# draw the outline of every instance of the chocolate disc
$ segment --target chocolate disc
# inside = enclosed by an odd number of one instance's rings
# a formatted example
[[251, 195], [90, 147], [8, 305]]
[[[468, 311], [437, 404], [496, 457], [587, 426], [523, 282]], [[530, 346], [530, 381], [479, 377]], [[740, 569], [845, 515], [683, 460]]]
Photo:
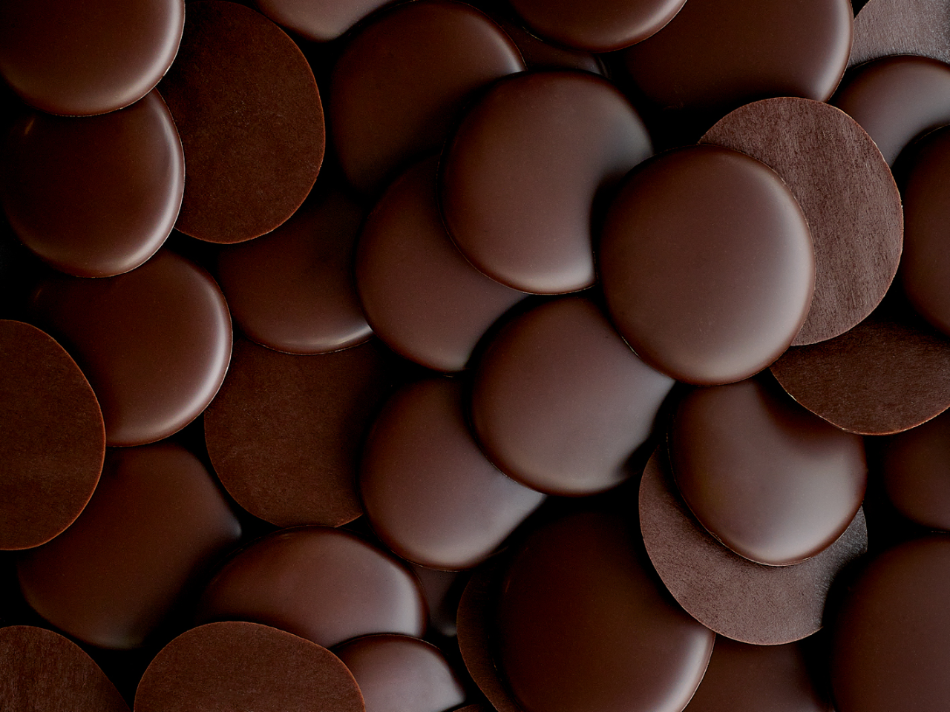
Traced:
[[335, 655], [321, 646], [281, 631], [251, 623], [228, 622], [206, 625], [190, 630], [173, 640], [155, 658], [146, 671], [136, 691], [135, 712], [231, 712], [235, 710], [251, 710], [258, 712], [365, 712], [362, 697], [353, 676]]
[[102, 648], [137, 648], [163, 623], [174, 607], [183, 603], [183, 591], [206, 573], [205, 568], [237, 543], [242, 529], [207, 470], [196, 457], [176, 444], [161, 443], [143, 448], [110, 450], [97, 491], [77, 521], [65, 532], [45, 546], [25, 552], [18, 561], [19, 582], [26, 601], [47, 620], [74, 637]]
[[46, 112], [67, 115], [89, 115], [106, 113], [132, 104], [153, 89], [175, 59], [182, 36], [185, 8], [183, 0], [138, 0], [132, 4], [124, 0], [100, 0], [92, 6], [83, 0], [32, 0], [28, 2], [5, 2], [0, 9], [0, 74], [26, 102]]
[[114, 446], [142, 445], [170, 436], [196, 418], [213, 399], [224, 379], [231, 353], [232, 332], [229, 311], [218, 286], [205, 271], [172, 252], [162, 251], [138, 269], [124, 275], [96, 280], [61, 277], [48, 279], [39, 285], [32, 298], [32, 308], [38, 319], [61, 341], [86, 374], [99, 400], [105, 420], [107, 444]]
[[869, 0], [854, 19], [854, 41], [849, 64], [853, 66], [877, 58], [892, 55], [914, 55], [930, 57], [945, 62], [950, 62], [950, 7], [942, 0]]
[[399, 633], [419, 637], [425, 631], [426, 608], [418, 582], [402, 562], [348, 532], [327, 528], [307, 527], [278, 532], [257, 541], [226, 564], [205, 589], [199, 611], [199, 620], [250, 620], [279, 628], [329, 647], [358, 636], [377, 633]]
[[237, 243], [268, 233], [288, 219], [301, 205], [314, 184], [324, 157], [325, 139], [324, 117], [317, 86], [307, 61], [292, 40], [271, 21], [247, 7], [219, 0], [189, 2], [187, 20], [179, 55], [160, 87], [175, 120], [183, 143], [188, 175], [181, 212], [176, 227], [185, 234], [214, 243]]
[[645, 362], [678, 380], [705, 386], [739, 381], [761, 371], [781, 355], [799, 332], [808, 311], [815, 282], [815, 260], [807, 221], [792, 193], [771, 169], [748, 156], [718, 146], [704, 145], [664, 153], [629, 176], [609, 211], [599, 251], [600, 270], [609, 311], [621, 334]]
[[778, 98], [751, 103], [729, 114], [707, 132], [702, 140], [750, 155], [775, 170], [796, 197], [807, 219], [814, 244], [816, 263], [815, 289], [808, 316], [792, 345], [811, 344], [838, 336], [858, 324], [880, 303], [894, 278], [901, 256], [903, 224], [900, 195], [888, 167], [874, 142], [857, 123], [841, 111], [819, 102], [806, 99]]
[[566, 47], [541, 39], [522, 26], [522, 21], [514, 15], [510, 9], [503, 6], [490, 8], [486, 10], [516, 44], [528, 69], [572, 69], [604, 75], [606, 71], [601, 60], [593, 53]]
[[614, 86], [598, 76], [577, 72], [529, 72], [499, 82], [467, 114], [443, 155], [441, 196], [444, 219], [452, 239], [470, 262], [490, 277], [513, 288], [533, 293], [554, 294], [575, 291], [591, 286], [595, 280], [591, 233], [596, 199], [653, 152], [648, 134], [634, 108]]
[[385, 4], [389, 0], [347, 0], [343, 2], [328, 0], [255, 0], [257, 8], [275, 22], [293, 31], [307, 40], [318, 42], [325, 42], [338, 38], [361, 19]]
[[89, 383], [71, 357], [47, 334], [25, 323], [0, 320], [0, 430], [5, 434], [0, 440], [0, 460], [3, 464], [0, 504], [0, 550], [25, 549], [41, 545], [64, 531], [79, 515], [91, 497], [99, 480], [105, 452], [105, 434], [101, 411]]
[[778, 645], [802, 639], [818, 631], [822, 626], [826, 599], [831, 583], [846, 565], [866, 552], [868, 540], [864, 512], [860, 510], [842, 536], [818, 555], [798, 565], [780, 567], [764, 566], [742, 558], [717, 542], [694, 519], [676, 493], [665, 454], [660, 449], [648, 463], [641, 480], [639, 509], [641, 530], [647, 552], [657, 572], [670, 592], [689, 614], [718, 634], [739, 641], [757, 645]]
[[388, 188], [368, 218], [361, 232], [356, 265], [356, 276], [363, 307], [375, 333], [401, 355], [429, 368], [444, 371], [459, 371], [465, 368], [478, 341], [500, 315], [524, 297], [523, 293], [508, 288], [488, 278], [473, 267], [457, 250], [446, 232], [438, 207], [436, 189], [437, 159], [433, 158], [414, 166]]
[[598, 307], [584, 297], [567, 297], [540, 305], [506, 325], [491, 342], [477, 368], [471, 399], [471, 418], [477, 438], [488, 457], [507, 475], [527, 486], [551, 494], [578, 496], [607, 490], [629, 478], [628, 460], [649, 438], [660, 406], [674, 382], [641, 362], [616, 333]]

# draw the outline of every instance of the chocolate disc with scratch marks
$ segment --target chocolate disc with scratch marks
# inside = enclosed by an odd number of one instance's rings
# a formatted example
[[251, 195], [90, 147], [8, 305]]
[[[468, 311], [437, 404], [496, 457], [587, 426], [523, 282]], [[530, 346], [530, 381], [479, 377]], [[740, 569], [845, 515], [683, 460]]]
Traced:
[[945, 62], [950, 62], [950, 5], [944, 0], [871, 0], [862, 7], [854, 21], [854, 38], [849, 65], [854, 66], [880, 57], [896, 55], [914, 55], [930, 57]]

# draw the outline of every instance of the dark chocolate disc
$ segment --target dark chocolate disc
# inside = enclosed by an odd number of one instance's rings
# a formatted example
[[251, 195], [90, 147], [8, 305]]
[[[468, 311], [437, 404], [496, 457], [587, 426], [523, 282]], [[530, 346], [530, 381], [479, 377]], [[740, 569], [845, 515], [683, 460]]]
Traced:
[[596, 202], [632, 168], [653, 153], [643, 122], [627, 99], [607, 80], [585, 72], [526, 72], [498, 83], [468, 112], [443, 155], [441, 198], [446, 227], [459, 249], [478, 269], [503, 284], [526, 292], [552, 294], [575, 291], [591, 286], [595, 280], [592, 236]]
[[854, 19], [854, 40], [849, 64], [853, 66], [888, 55], [914, 55], [930, 57], [945, 62], [950, 62], [950, 7], [942, 0], [869, 0]]
[[821, 629], [827, 595], [832, 582], [841, 570], [867, 550], [868, 538], [864, 514], [861, 508], [841, 537], [818, 555], [794, 566], [775, 567], [758, 564], [737, 555], [713, 539], [692, 516], [676, 492], [665, 453], [660, 449], [648, 463], [641, 482], [639, 507], [641, 531], [648, 554], [661, 579], [673, 596], [687, 612], [714, 632], [735, 640], [757, 645], [779, 645], [806, 638]]
[[328, 109], [334, 145], [350, 184], [367, 193], [376, 192], [394, 172], [401, 171], [411, 160], [440, 147], [472, 96], [495, 79], [524, 69], [524, 63], [513, 42], [496, 24], [474, 7], [452, 0], [422, 0], [401, 5], [379, 14], [350, 38], [334, 68]]
[[43, 544], [64, 531], [79, 516], [98, 484], [105, 453], [105, 432], [99, 404], [87, 380], [71, 357], [47, 334], [25, 323], [0, 319], [0, 433], [0, 460], [3, 464], [0, 482], [0, 550], [25, 549]]
[[429, 368], [450, 372], [465, 369], [477, 342], [498, 317], [525, 295], [497, 283], [476, 270], [458, 251], [447, 234], [439, 212], [436, 190], [437, 159], [433, 158], [414, 166], [388, 188], [368, 218], [361, 231], [356, 266], [357, 283], [364, 310], [375, 333], [401, 355]]
[[394, 557], [347, 532], [328, 528], [306, 527], [277, 532], [257, 541], [228, 562], [205, 589], [199, 609], [199, 620], [249, 620], [279, 628], [329, 647], [358, 636], [379, 633], [399, 633], [419, 637], [425, 631], [426, 607], [418, 582], [407, 567]]
[[778, 98], [751, 103], [729, 114], [709, 130], [701, 140], [736, 150], [760, 160], [778, 173], [797, 199], [808, 221], [814, 245], [816, 261], [816, 286], [806, 321], [792, 345], [812, 344], [840, 335], [863, 320], [882, 300], [896, 273], [901, 254], [903, 224], [900, 195], [890, 171], [873, 140], [854, 120], [829, 105], [808, 99]]
[[356, 481], [360, 448], [378, 409], [389, 393], [392, 358], [374, 341], [336, 353], [304, 356], [278, 353], [239, 338], [235, 344], [232, 364], [221, 392], [204, 416], [205, 437], [211, 462], [226, 489], [242, 507], [254, 515], [280, 527], [307, 524], [342, 525], [362, 514]]
[[513, 558], [502, 583], [497, 613], [497, 665], [526, 712], [624, 712], [632, 710], [682, 711], [700, 683], [713, 647], [714, 635], [673, 603], [655, 577], [635, 531], [619, 515], [586, 513], [565, 518], [536, 531]]
[[254, 0], [258, 9], [279, 25], [291, 30], [305, 39], [317, 42], [325, 42], [338, 38], [361, 19], [387, 3], [388, 0], [301, 0]]
[[542, 304], [505, 325], [486, 350], [476, 370], [471, 401], [471, 417], [476, 435], [487, 456], [506, 474], [525, 485], [550, 494], [578, 496], [606, 490], [629, 478], [628, 460], [649, 438], [660, 406], [674, 382], [643, 363], [620, 338], [597, 306], [584, 297], [567, 297]]
[[248, 243], [223, 248], [218, 257], [218, 278], [235, 322], [249, 338], [260, 344], [279, 351], [304, 354], [332, 352], [366, 341], [372, 333], [362, 312], [352, 272], [356, 240], [364, 212], [353, 199], [341, 191], [333, 191], [307, 203], [273, 233]]
[[303, 202], [315, 182], [323, 160], [325, 144], [324, 115], [317, 86], [308, 63], [293, 41], [271, 21], [248, 7], [220, 0], [190, 2], [180, 53], [160, 88], [174, 117], [181, 137], [187, 166], [187, 180], [181, 212], [176, 227], [188, 235], [214, 243], [237, 243], [268, 233], [288, 219]]
[[95, 391], [103, 411], [108, 445], [127, 446], [154, 442], [175, 433], [197, 417], [212, 400], [223, 382], [231, 354], [232, 334], [228, 308], [216, 283], [205, 271], [170, 251], [161, 251], [142, 266], [124, 275], [94, 280], [66, 277], [50, 278], [41, 283], [32, 297], [32, 308], [37, 317], [76, 359]]
[[572, 69], [604, 75], [606, 70], [601, 60], [593, 53], [566, 47], [544, 40], [536, 36], [529, 30], [522, 26], [522, 21], [508, 8], [503, 6], [488, 8], [489, 15], [496, 21], [515, 43], [523, 57], [528, 69]]
[[239, 622], [221, 622], [198, 627], [178, 636], [156, 656], [146, 671], [136, 691], [135, 712], [231, 712], [235, 710], [251, 710], [258, 712], [365, 712], [362, 697], [353, 676], [335, 655], [321, 646], [282, 631], [256, 624]]
[[0, 74], [24, 101], [46, 112], [65, 115], [90, 115], [106, 113], [132, 104], [153, 89], [175, 59], [182, 36], [185, 10], [184, 0], [99, 0], [91, 5], [83, 0], [31, 0], [27, 2], [4, 2], [0, 8]]
[[701, 386], [736, 382], [755, 374], [776, 360], [798, 334], [808, 311], [815, 283], [815, 259], [807, 221], [792, 193], [770, 168], [746, 155], [717, 146], [702, 145], [664, 153], [628, 177], [609, 211], [599, 251], [599, 265], [609, 311], [621, 334], [645, 362], [676, 379]]
[[237, 543], [242, 530], [209, 472], [194, 455], [175, 444], [161, 443], [144, 447], [110, 450], [98, 488], [81, 516], [66, 532], [42, 547], [25, 552], [18, 561], [19, 582], [26, 601], [47, 620], [74, 637], [102, 648], [137, 648], [164, 622], [175, 606], [184, 604], [184, 591], [206, 575], [206, 568]]

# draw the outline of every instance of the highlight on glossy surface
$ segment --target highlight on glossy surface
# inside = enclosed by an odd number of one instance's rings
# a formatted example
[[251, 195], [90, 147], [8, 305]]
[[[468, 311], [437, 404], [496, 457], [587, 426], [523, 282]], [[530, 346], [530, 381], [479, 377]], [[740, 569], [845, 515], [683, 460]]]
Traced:
[[316, 42], [327, 42], [338, 38], [364, 17], [386, 4], [388, 0], [283, 0], [255, 0], [256, 7], [276, 23], [298, 34], [304, 38]]

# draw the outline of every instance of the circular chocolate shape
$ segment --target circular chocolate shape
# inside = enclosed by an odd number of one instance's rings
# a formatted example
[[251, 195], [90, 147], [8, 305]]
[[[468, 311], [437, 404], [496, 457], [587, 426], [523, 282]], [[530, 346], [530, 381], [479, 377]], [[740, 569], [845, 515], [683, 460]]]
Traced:
[[257, 541], [228, 562], [209, 584], [203, 595], [198, 616], [200, 621], [244, 619], [274, 626], [329, 648], [357, 636], [378, 633], [399, 633], [419, 637], [425, 631], [427, 611], [419, 584], [407, 567], [392, 556], [345, 531], [326, 528], [309, 527], [277, 532]]
[[716, 633], [738, 641], [758, 645], [779, 645], [802, 639], [818, 631], [822, 626], [826, 598], [832, 582], [843, 568], [866, 551], [868, 542], [866, 521], [861, 508], [843, 535], [817, 556], [794, 566], [776, 567], [764, 566], [740, 557], [717, 542], [694, 520], [687, 507], [676, 494], [665, 453], [657, 451], [648, 463], [641, 480], [639, 508], [641, 530], [647, 553], [661, 579], [675, 599], [691, 616]]
[[414, 166], [388, 188], [363, 226], [357, 252], [356, 277], [362, 304], [374, 332], [400, 355], [431, 369], [449, 372], [464, 370], [478, 341], [498, 317], [523, 298], [524, 294], [497, 283], [476, 270], [457, 250], [445, 230], [437, 203], [436, 182], [438, 159], [432, 158]]
[[810, 344], [836, 337], [858, 324], [880, 303], [893, 280], [901, 258], [903, 223], [900, 195], [890, 171], [874, 142], [855, 121], [843, 112], [821, 102], [806, 99], [778, 98], [752, 103], [730, 113], [707, 132], [701, 141], [737, 150], [763, 162], [778, 173], [800, 204], [812, 234], [816, 264], [815, 292], [805, 322], [792, 345]]
[[41, 545], [63, 532], [82, 512], [98, 483], [105, 453], [105, 432], [100, 408], [90, 385], [72, 358], [47, 334], [25, 323], [0, 319], [0, 430], [5, 434], [0, 440], [0, 460], [3, 464], [2, 497], [0, 501], [0, 550], [25, 549]]
[[421, 0], [403, 4], [379, 14], [349, 40], [333, 69], [329, 110], [333, 141], [343, 170], [350, 183], [362, 192], [375, 193], [395, 171], [401, 170], [410, 160], [439, 148], [473, 95], [495, 79], [524, 69], [524, 63], [512, 40], [491, 20], [474, 7], [450, 0]]
[[759, 563], [778, 566], [796, 564], [821, 552], [843, 533], [855, 516], [865, 494], [867, 474], [863, 438], [841, 431], [794, 403], [781, 389], [763, 381], [752, 379], [740, 383], [692, 391], [679, 405], [669, 436], [670, 461], [678, 490], [698, 521], [720, 542], [743, 557]]
[[356, 239], [363, 216], [360, 206], [345, 193], [333, 191], [317, 200], [309, 201], [286, 222], [272, 233], [249, 243], [223, 248], [218, 257], [218, 278], [234, 320], [248, 337], [260, 344], [282, 352], [303, 354], [332, 352], [366, 341], [372, 332], [362, 312], [352, 273]]
[[381, 541], [397, 555], [424, 566], [452, 570], [470, 568], [486, 558], [544, 499], [544, 495], [514, 482], [495, 468], [482, 454], [467, 427], [463, 407], [463, 384], [445, 379], [430, 379], [407, 386], [392, 397], [377, 419], [364, 450], [360, 476], [360, 488], [367, 517]]
[[609, 312], [623, 337], [647, 363], [678, 380], [699, 385], [715, 385], [739, 381], [760, 371], [779, 358], [800, 330], [808, 311], [815, 283], [815, 260], [807, 221], [792, 193], [772, 170], [753, 158], [721, 147], [705, 145], [666, 152], [628, 177], [608, 213], [599, 252], [599, 264]]
[[433, 645], [417, 638], [399, 635], [372, 635], [363, 637], [336, 648], [335, 652], [353, 675], [360, 688], [368, 712], [441, 712], [455, 708], [465, 702], [465, 690], [440, 651]]
[[801, 405], [841, 429], [864, 435], [886, 435], [905, 431], [929, 420], [950, 407], [950, 342], [916, 317], [909, 315], [896, 316], [876, 312], [852, 330], [834, 339], [816, 345], [792, 348], [770, 368], [772, 373], [787, 392]]
[[837, 708], [841, 712], [937, 712], [945, 709], [950, 695], [950, 678], [946, 675], [950, 660], [946, 642], [950, 634], [950, 616], [946, 603], [950, 594], [950, 580], [946, 575], [950, 562], [950, 537], [934, 536], [902, 544], [874, 559], [850, 591], [835, 624], [831, 679]]
[[188, 177], [176, 229], [194, 237], [213, 243], [238, 243], [268, 233], [286, 221], [301, 205], [314, 184], [324, 157], [325, 127], [319, 92], [309, 65], [293, 41], [271, 21], [245, 6], [218, 0], [190, 3], [180, 54], [160, 87], [176, 122], [184, 148]]
[[120, 276], [96, 280], [63, 277], [46, 279], [32, 295], [32, 310], [72, 354], [92, 385], [102, 407], [108, 446], [126, 446], [146, 444], [168, 437], [192, 421], [207, 407], [223, 382], [231, 354], [231, 321], [225, 301], [214, 280], [203, 270], [174, 253], [163, 250], [138, 269]]
[[115, 687], [91, 658], [78, 646], [55, 632], [32, 626], [10, 626], [0, 628], [0, 708], [8, 712], [28, 712], [34, 710], [49, 712], [129, 712], [129, 708]]
[[802, 0], [792, 3], [774, 0], [690, 0], [668, 25], [651, 38], [624, 51], [622, 59], [637, 88], [649, 99], [663, 108], [722, 114], [749, 101], [775, 96], [797, 96], [823, 101], [830, 97], [845, 71], [851, 47], [853, 18], [851, 3], [846, 0]]
[[899, 154], [915, 137], [950, 122], [950, 67], [936, 60], [922, 57], [898, 56], [879, 59], [855, 69], [846, 78], [833, 100], [833, 104], [853, 117], [873, 139], [889, 165], [893, 165]]
[[5, 149], [6, 171], [0, 194], [0, 200], [14, 230], [25, 245], [54, 268], [81, 277], [107, 277], [127, 272], [141, 265], [159, 249], [173, 229], [182, 200], [185, 169], [181, 143], [172, 117], [157, 91], [152, 91], [137, 103], [121, 111], [102, 116], [77, 119], [50, 116], [35, 112], [20, 119], [8, 135]]
[[629, 478], [628, 460], [649, 438], [660, 406], [674, 383], [639, 360], [616, 333], [600, 310], [585, 297], [567, 297], [540, 305], [506, 325], [489, 345], [477, 368], [471, 399], [471, 418], [477, 438], [486, 454], [503, 472], [522, 484], [549, 494], [579, 496], [607, 490]]
[[356, 482], [360, 447], [377, 411], [388, 394], [392, 360], [375, 341], [332, 354], [299, 356], [278, 353], [239, 338], [235, 345], [231, 368], [221, 391], [204, 416], [205, 437], [211, 462], [223, 485], [239, 505], [255, 516], [282, 527], [304, 524], [342, 525], [362, 514]]
[[586, 72], [526, 72], [496, 84], [467, 114], [443, 155], [441, 198], [444, 221], [454, 242], [473, 265], [497, 281], [528, 293], [555, 294], [575, 291], [591, 286], [595, 279], [591, 232], [596, 199], [653, 152], [643, 123], [628, 100], [609, 82]]
[[139, 647], [183, 599], [183, 591], [203, 575], [209, 564], [238, 542], [242, 530], [209, 473], [195, 456], [175, 444], [162, 443], [140, 448], [110, 450], [98, 488], [83, 513], [68, 530], [43, 547], [25, 552], [18, 561], [19, 582], [26, 601], [47, 620], [76, 638], [99, 647], [124, 649]]
[[338, 38], [364, 17], [386, 4], [390, 0], [278, 0], [255, 0], [256, 7], [276, 23], [291, 30], [307, 40], [318, 42], [325, 42]]
[[945, 62], [950, 62], [950, 7], [942, 0], [869, 0], [854, 19], [854, 39], [849, 64], [854, 66], [876, 58], [893, 55], [914, 55], [930, 57]]
[[90, 115], [106, 113], [132, 104], [153, 89], [175, 59], [182, 36], [185, 10], [184, 0], [139, 0], [131, 4], [125, 0], [101, 0], [92, 5], [82, 0], [32, 0], [26, 3], [5, 2], [0, 10], [0, 74], [21, 98], [29, 104], [46, 112], [65, 115]]
[[497, 660], [499, 668], [526, 712], [549, 712], [654, 710], [658, 712], [680, 712], [691, 698], [701, 680], [713, 648], [714, 635], [673, 603], [655, 577], [629, 523], [617, 515], [587, 513], [562, 519], [535, 532], [513, 558], [502, 584], [497, 613]]
[[135, 712], [231, 712], [235, 710], [251, 710], [259, 712], [364, 712], [363, 700], [355, 680], [344, 664], [331, 652], [320, 646], [287, 633], [260, 625], [238, 622], [225, 622], [201, 626], [180, 635], [159, 652], [146, 670], [135, 693]]

